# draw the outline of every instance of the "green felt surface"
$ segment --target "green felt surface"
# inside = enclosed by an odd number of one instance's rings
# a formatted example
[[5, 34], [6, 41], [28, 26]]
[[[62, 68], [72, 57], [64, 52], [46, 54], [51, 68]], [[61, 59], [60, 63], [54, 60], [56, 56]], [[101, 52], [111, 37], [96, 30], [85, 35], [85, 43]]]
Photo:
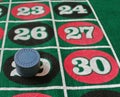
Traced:
[[[89, 22], [94, 24], [98, 26], [100, 29], [101, 25], [105, 31], [106, 35], [105, 37], [104, 35], [102, 40], [94, 44], [84, 45], [79, 44], [81, 45], [72, 44], [61, 39], [58, 34], [58, 29], [64, 24], [70, 22], [76, 21], [80, 21], [83, 19], [95, 19], [96, 17], [93, 11], [90, 15], [80, 18], [73, 18], [63, 17], [58, 15], [54, 12], [54, 8], [53, 7], [63, 2], [60, 0], [54, 0], [50, 2], [42, 0], [34, 0], [36, 2], [42, 3], [48, 6], [49, 7], [51, 7], [52, 11], [47, 15], [41, 18], [33, 19], [32, 21], [30, 20], [23, 20], [19, 18], [16, 18], [11, 14], [10, 9], [20, 4], [27, 2], [33, 2], [33, 0], [6, 0], [0, 2], [0, 6], [3, 6], [9, 9], [5, 16], [0, 17], [0, 28], [4, 29], [5, 35], [0, 41], [0, 53], [1, 51], [0, 58], [1, 60], [0, 65], [1, 69], [0, 76], [0, 97], [12, 97], [17, 94], [26, 93], [30, 93], [32, 92], [46, 94], [51, 96], [52, 97], [81, 97], [88, 92], [96, 90], [112, 90], [118, 92], [120, 92], [120, 75], [119, 70], [117, 76], [111, 80], [107, 82], [99, 84], [90, 84], [78, 81], [72, 78], [66, 71], [64, 66], [64, 62], [69, 55], [74, 52], [79, 51], [90, 49], [91, 50], [97, 50], [105, 52], [109, 54], [112, 58], [120, 60], [120, 29], [119, 31], [120, 25], [120, 12], [119, 5], [120, 1], [118, 0], [112, 0], [108, 1], [102, 0], [89, 0], [97, 16], [100, 21], [88, 20], [84, 20], [85, 22]], [[41, 52], [49, 53], [50, 55], [54, 56], [59, 63], [58, 65], [60, 70], [58, 70], [58, 72], [54, 78], [53, 79], [51, 74], [52, 81], [42, 84], [37, 84], [27, 85], [19, 83], [9, 79], [4, 72], [4, 65], [10, 65], [13, 63], [5, 64], [8, 59], [16, 53], [16, 51], [20, 49], [21, 48], [34, 48]], [[37, 23], [35, 22], [47, 24], [52, 28], [53, 28], [54, 34], [54, 36], [49, 40], [45, 42], [34, 45], [28, 45], [30, 46], [14, 43], [16, 42], [11, 41], [8, 35], [8, 34], [13, 27], [27, 23]], [[89, 3], [85, 2], [77, 2], [80, 4], [84, 4], [90, 7]], [[52, 69], [52, 61], [46, 58], [45, 59], [49, 61], [51, 67]], [[31, 28], [27, 28], [28, 31], [31, 32]], [[98, 63], [98, 65], [103, 63], [100, 62], [96, 62]], [[75, 0], [78, 1], [84, 1], [82, 0]], [[99, 68], [102, 70], [102, 67]], [[120, 65], [119, 63], [116, 65]], [[106, 48], [103, 47], [106, 46]], [[87, 65], [90, 66], [90, 64]]]

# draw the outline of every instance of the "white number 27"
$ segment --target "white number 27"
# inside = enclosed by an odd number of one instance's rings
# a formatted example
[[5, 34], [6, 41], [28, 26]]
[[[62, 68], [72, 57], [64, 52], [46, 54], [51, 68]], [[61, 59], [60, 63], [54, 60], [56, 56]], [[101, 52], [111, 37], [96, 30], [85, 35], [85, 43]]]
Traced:
[[[67, 35], [66, 34], [66, 39], [81, 39], [82, 37], [82, 33], [85, 33], [86, 34], [86, 38], [91, 39], [93, 38], [94, 27], [92, 26], [88, 26], [90, 27], [84, 26], [86, 27], [77, 27], [79, 28], [75, 27], [69, 27], [64, 30]], [[84, 32], [87, 31], [86, 33]]]

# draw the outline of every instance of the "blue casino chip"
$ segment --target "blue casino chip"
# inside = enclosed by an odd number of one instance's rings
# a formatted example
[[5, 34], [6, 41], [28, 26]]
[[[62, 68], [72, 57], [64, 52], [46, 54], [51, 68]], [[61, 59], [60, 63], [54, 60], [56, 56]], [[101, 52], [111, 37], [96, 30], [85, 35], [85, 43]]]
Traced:
[[16, 69], [18, 73], [19, 74], [24, 77], [32, 77], [33, 76], [39, 71], [40, 67], [40, 55], [36, 50], [28, 48], [24, 48], [26, 49], [22, 49], [18, 51], [17, 51], [14, 57], [14, 60], [16, 65]]

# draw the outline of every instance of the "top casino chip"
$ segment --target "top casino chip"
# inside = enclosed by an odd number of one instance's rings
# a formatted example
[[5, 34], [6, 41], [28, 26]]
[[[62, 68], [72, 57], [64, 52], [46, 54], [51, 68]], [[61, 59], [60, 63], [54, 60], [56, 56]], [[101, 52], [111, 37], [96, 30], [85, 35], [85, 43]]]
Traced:
[[31, 77], [35, 75], [39, 70], [40, 64], [40, 56], [38, 52], [36, 50], [28, 48], [24, 48], [26, 49], [22, 49], [18, 51], [17, 52], [14, 57], [14, 62], [15, 60], [16, 67], [18, 74], [19, 74], [23, 77]]

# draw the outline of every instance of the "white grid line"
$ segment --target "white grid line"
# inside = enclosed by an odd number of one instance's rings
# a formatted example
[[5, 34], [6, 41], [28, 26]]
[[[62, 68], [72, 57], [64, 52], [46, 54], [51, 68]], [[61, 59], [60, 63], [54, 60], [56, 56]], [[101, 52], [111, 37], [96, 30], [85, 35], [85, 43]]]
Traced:
[[51, 2], [86, 2], [86, 0], [60, 0], [62, 1], [58, 0], [51, 0]]
[[[32, 22], [45, 21], [52, 21], [52, 19], [38, 19], [34, 20], [21, 20], [23, 21], [17, 20], [10, 20], [7, 22], [12, 23], [24, 23], [29, 22], [27, 23]], [[54, 18], [54, 21], [59, 22], [67, 22], [80, 21], [98, 21], [95, 19], [89, 19], [85, 18], [87, 19], [73, 19], [63, 20], [65, 19], [61, 20], [63, 19], [59, 20], [55, 20]], [[0, 23], [6, 23], [6, 21], [0, 21]]]
[[0, 21], [0, 23], [6, 23], [6, 21]]
[[120, 84], [110, 84], [108, 85], [100, 85], [86, 86], [74, 86], [68, 87], [70, 86], [67, 87], [69, 91], [70, 90], [80, 90], [93, 89], [99, 89], [112, 88], [120, 88]]
[[9, 1], [8, 14], [7, 15], [5, 28], [4, 37], [2, 43], [1, 58], [0, 59], [1, 60], [0, 63], [0, 71], [1, 73], [2, 64], [4, 51], [5, 42], [7, 33], [8, 25], [9, 18], [10, 16], [11, 4], [12, 0]]
[[59, 58], [60, 68], [62, 80], [63, 85], [64, 89], [64, 97], [68, 97], [66, 88], [66, 84], [65, 79], [63, 65], [62, 67], [63, 64], [62, 63], [61, 52], [59, 47], [59, 43], [57, 34], [57, 30], [54, 19], [54, 14], [52, 8], [52, 4], [50, 0], [49, 0], [50, 10], [51, 8], [51, 13], [53, 21], [53, 26], [55, 34], [55, 37], [57, 45], [58, 54]]
[[102, 25], [100, 21], [97, 16], [97, 15], [94, 10], [92, 6], [88, 0], [86, 0], [88, 4], [91, 8], [93, 12], [93, 13], [95, 16], [98, 22], [98, 23], [100, 26], [103, 32], [105, 37], [106, 37], [106, 41], [107, 40], [109, 45], [110, 45], [112, 52], [117, 62], [119, 67], [120, 67], [120, 63], [115, 52], [111, 43]]
[[110, 48], [110, 46], [85, 46], [81, 47], [83, 46], [79, 47], [78, 46], [74, 47], [60, 47], [60, 49], [65, 49], [63, 50], [67, 49], [69, 50], [72, 49], [70, 50], [75, 49], [95, 49], [106, 48]]
[[52, 19], [37, 19], [33, 20], [21, 20], [23, 21], [19, 20], [9, 20], [10, 23], [25, 23], [28, 22], [26, 23], [32, 22], [36, 22], [40, 21], [38, 22], [43, 21], [52, 21]]
[[[59, 49], [67, 50], [78, 49], [95, 49], [106, 48], [110, 48], [112, 47], [108, 46], [104, 45], [106, 46], [83, 46], [79, 47], [81, 46], [69, 47], [63, 47], [59, 46], [59, 47]], [[34, 49], [38, 50], [42, 49], [40, 50], [45, 49], [57, 49], [58, 47], [56, 46], [49, 46], [45, 47], [33, 47]], [[0, 48], [0, 50], [19, 50], [23, 48], [21, 48]]]
[[41, 0], [37, 1], [28, 1], [16, 2], [12, 2], [12, 4], [18, 4], [31, 3], [35, 3], [40, 2], [38, 3], [43, 2], [48, 2], [48, 0], [44, 0], [40, 1]]
[[27, 88], [13, 87], [9, 88], [5, 87], [0, 88], [0, 91], [7, 90], [8, 91], [12, 90], [17, 91], [23, 91], [21, 90], [25, 91], [38, 90], [50, 90], [59, 89], [63, 89], [63, 87], [61, 86], [50, 86], [48, 87], [35, 87]]
[[9, 2], [0, 2], [0, 4], [9, 4]]
[[[19, 2], [21, 1], [15, 2], [11, 2], [11, 4], [22, 4], [27, 3], [31, 3], [44, 2], [48, 2], [48, 0], [40, 0], [38, 1], [23, 1]], [[9, 4], [9, 2], [0, 2], [0, 4]]]
[[57, 22], [67, 22], [80, 21], [98, 21], [96, 19], [88, 18], [84, 19], [86, 18], [82, 19], [66, 19], [68, 20], [63, 19], [59, 20], [54, 20]]
[[[35, 91], [40, 90], [57, 90], [55, 89], [59, 90], [60, 88], [62, 90], [66, 87], [60, 86], [50, 86], [46, 87], [30, 87], [32, 88], [27, 87], [23, 88], [17, 87], [11, 87], [7, 88], [9, 87], [4, 87], [0, 88], [0, 91], [12, 91], [10, 90], [19, 91], [32, 91], [37, 90]], [[112, 88], [119, 88], [120, 86], [120, 84], [110, 84], [108, 85], [95, 85], [89, 86], [91, 85], [87, 86], [67, 86], [66, 89], [69, 90], [80, 90], [93, 89], [99, 89]]]
[[[49, 0], [42, 0], [36, 1], [38, 0], [34, 1], [36, 0], [32, 1], [23, 1], [19, 2], [21, 1], [15, 2], [11, 2], [11, 4], [19, 4], [26, 3], [30, 3], [43, 2], [48, 2]], [[58, 0], [50, 0], [52, 2], [86, 2], [86, 0], [80, 0], [82, 1], [78, 0], [69, 0], [71, 1], [67, 0], [60, 0], [62, 1]], [[9, 4], [9, 2], [0, 2], [0, 4]]]

